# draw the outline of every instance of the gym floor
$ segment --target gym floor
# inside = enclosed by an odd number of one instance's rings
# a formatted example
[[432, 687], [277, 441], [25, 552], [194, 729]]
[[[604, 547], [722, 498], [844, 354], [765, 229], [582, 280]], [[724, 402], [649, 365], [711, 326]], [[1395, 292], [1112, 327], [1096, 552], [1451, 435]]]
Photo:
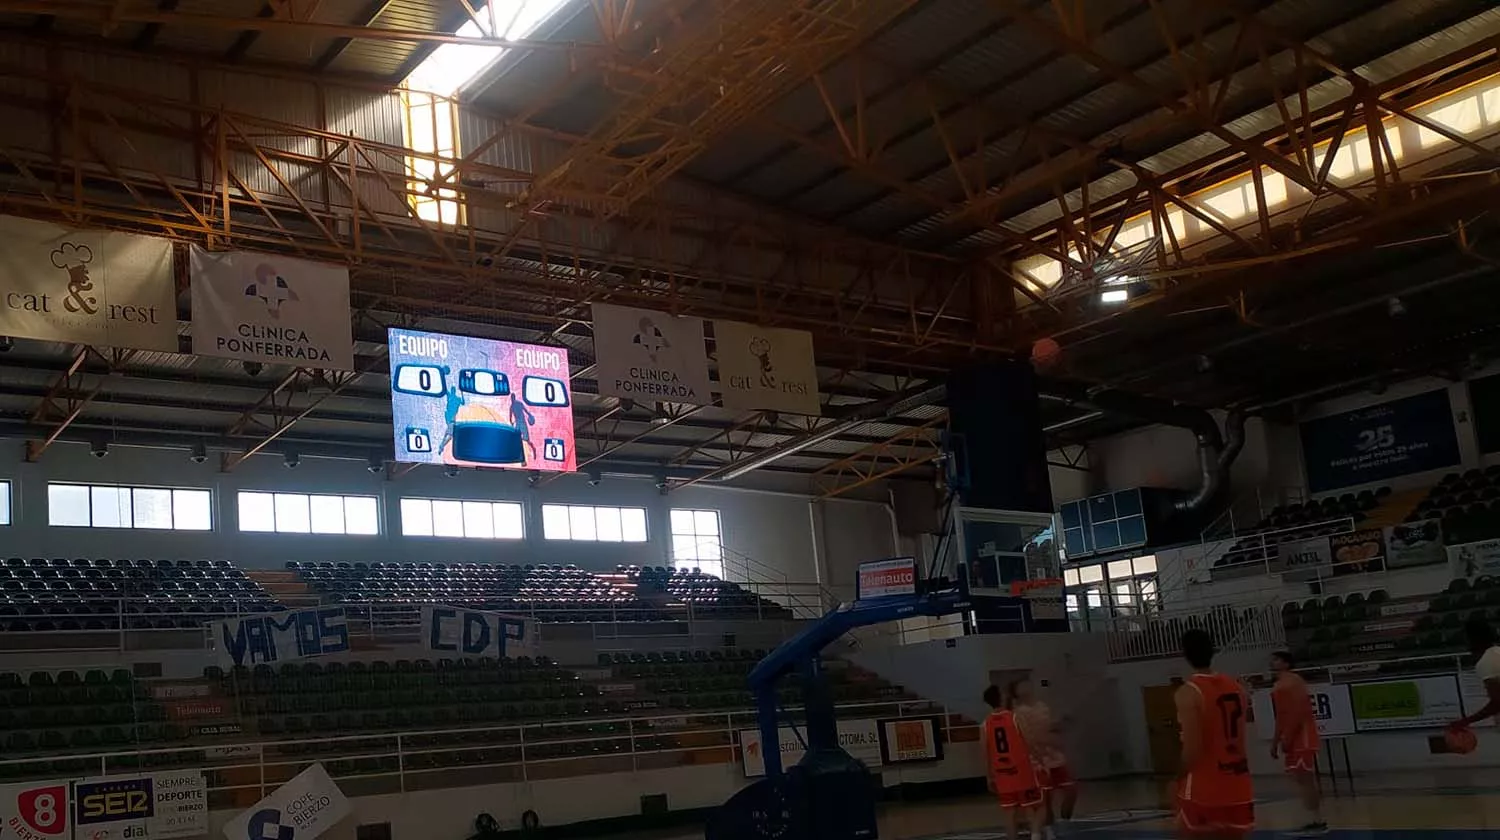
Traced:
[[[1336, 792], [1325, 778], [1324, 815], [1331, 829], [1327, 836], [1341, 840], [1384, 838], [1451, 840], [1500, 837], [1500, 771], [1464, 771], [1368, 776], [1356, 779], [1353, 785], [1341, 778]], [[1083, 782], [1073, 835], [1091, 840], [1151, 840], [1175, 837], [1173, 820], [1166, 810], [1166, 783], [1143, 780]], [[996, 805], [990, 798], [888, 806], [881, 815], [881, 840], [1004, 840]], [[1257, 838], [1288, 837], [1305, 819], [1290, 782], [1284, 779], [1257, 780]]]

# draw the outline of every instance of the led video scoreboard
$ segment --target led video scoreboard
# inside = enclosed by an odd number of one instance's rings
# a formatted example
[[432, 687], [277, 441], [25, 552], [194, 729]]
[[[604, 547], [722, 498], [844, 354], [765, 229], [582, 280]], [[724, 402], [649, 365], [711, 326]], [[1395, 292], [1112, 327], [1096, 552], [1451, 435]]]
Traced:
[[576, 470], [569, 361], [566, 349], [490, 339], [394, 329], [389, 330], [391, 389], [396, 461], [548, 471]]

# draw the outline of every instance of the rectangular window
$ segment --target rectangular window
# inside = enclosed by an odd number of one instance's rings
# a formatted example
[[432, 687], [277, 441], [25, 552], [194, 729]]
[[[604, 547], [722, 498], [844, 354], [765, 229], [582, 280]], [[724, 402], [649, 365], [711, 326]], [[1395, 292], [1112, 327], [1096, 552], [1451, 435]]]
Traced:
[[544, 538], [550, 540], [621, 542], [647, 542], [646, 512], [643, 508], [579, 506], [575, 505], [542, 505]]
[[695, 569], [722, 578], [723, 556], [719, 511], [711, 510], [674, 509], [670, 513], [670, 524], [672, 543], [672, 559], [675, 568]]
[[238, 495], [239, 531], [246, 532], [350, 535], [376, 535], [380, 534], [378, 500], [373, 496], [357, 496], [258, 492], [242, 491]]
[[12, 524], [12, 506], [11, 485], [9, 481], [0, 481], [0, 527]]
[[520, 502], [467, 501], [412, 498], [403, 498], [400, 503], [401, 527], [403, 536], [467, 538], [472, 539], [524, 539], [524, 508]]
[[[212, 529], [211, 491], [204, 489], [187, 489], [48, 483], [48, 507], [49, 525], [63, 527], [121, 528], [190, 531], [207, 531]], [[9, 522], [9, 490], [6, 484], [3, 506], [4, 524]]]

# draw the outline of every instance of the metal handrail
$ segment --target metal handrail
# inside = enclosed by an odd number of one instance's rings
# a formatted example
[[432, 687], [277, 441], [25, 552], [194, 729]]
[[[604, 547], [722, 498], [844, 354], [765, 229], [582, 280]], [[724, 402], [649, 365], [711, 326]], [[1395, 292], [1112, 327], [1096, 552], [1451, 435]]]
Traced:
[[[235, 763], [234, 755], [218, 760], [205, 757], [200, 764], [209, 773], [208, 791], [257, 790], [260, 797], [313, 761], [328, 763], [348, 760], [396, 758], [397, 770], [363, 773], [332, 773], [335, 778], [399, 777], [401, 792], [407, 792], [406, 775], [428, 772], [442, 772], [460, 765], [466, 769], [519, 767], [523, 780], [529, 779], [528, 765], [586, 761], [603, 757], [630, 755], [632, 770], [639, 770], [639, 756], [719, 750], [736, 747], [740, 730], [755, 728], [755, 711], [749, 708], [724, 712], [573, 720], [455, 728], [201, 744], [0, 759], [0, 767], [19, 767], [64, 758], [97, 767], [99, 775], [141, 772], [142, 756], [174, 756], [189, 751], [251, 749], [255, 760], [251, 763]], [[838, 704], [836, 708], [843, 713], [895, 708], [897, 718], [927, 716], [938, 712], [950, 721], [948, 709], [932, 701], [894, 698], [887, 700]], [[478, 762], [447, 766], [415, 767], [407, 760], [409, 756], [466, 753], [487, 749], [519, 749], [519, 760]], [[548, 747], [628, 740], [629, 749], [612, 753], [551, 757], [526, 756], [527, 747]], [[594, 734], [581, 738], [527, 738], [527, 730], [580, 726], [623, 726], [625, 731], [615, 734]], [[659, 736], [721, 736], [715, 743], [662, 749], [638, 749], [637, 739]], [[217, 772], [256, 769], [255, 784], [217, 784]], [[513, 740], [475, 742], [482, 736], [513, 734]], [[393, 748], [354, 749], [372, 743], [389, 742]], [[266, 773], [268, 768], [294, 768], [285, 774]], [[119, 767], [122, 759], [136, 759], [135, 767]], [[338, 752], [339, 744], [351, 745], [350, 752]], [[323, 745], [317, 752], [295, 748]], [[455, 743], [439, 744], [436, 740], [450, 737]], [[37, 775], [56, 777], [48, 768]], [[699, 721], [714, 724], [694, 728]], [[433, 739], [433, 744], [420, 743], [424, 739]]]

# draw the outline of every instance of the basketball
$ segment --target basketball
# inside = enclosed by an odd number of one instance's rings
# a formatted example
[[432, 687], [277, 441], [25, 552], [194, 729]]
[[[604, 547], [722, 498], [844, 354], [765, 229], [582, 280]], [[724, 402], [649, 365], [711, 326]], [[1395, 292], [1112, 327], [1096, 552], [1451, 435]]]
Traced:
[[1046, 369], [1052, 367], [1059, 361], [1062, 350], [1058, 342], [1052, 338], [1046, 337], [1034, 342], [1031, 353], [1031, 360], [1034, 366], [1040, 369]]
[[1468, 754], [1474, 752], [1478, 744], [1477, 737], [1471, 728], [1448, 729], [1445, 734], [1445, 740], [1450, 752], [1461, 754]]

